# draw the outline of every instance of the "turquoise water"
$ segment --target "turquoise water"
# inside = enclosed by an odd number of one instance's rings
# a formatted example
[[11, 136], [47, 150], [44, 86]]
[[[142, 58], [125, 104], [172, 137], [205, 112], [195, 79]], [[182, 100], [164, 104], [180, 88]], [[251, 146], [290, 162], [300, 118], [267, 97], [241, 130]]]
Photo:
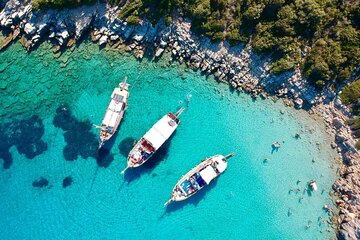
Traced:
[[[228, 86], [177, 65], [167, 63], [167, 57], [157, 63], [146, 61], [138, 62], [132, 57], [118, 51], [106, 49], [99, 50], [95, 45], [84, 43], [79, 47], [60, 56], [52, 54], [51, 48], [46, 43], [30, 54], [26, 53], [18, 43], [0, 54], [0, 74], [1, 158], [6, 159], [6, 166], [0, 170], [1, 231], [2, 239], [212, 239], [327, 239], [335, 237], [335, 231], [329, 224], [321, 222], [329, 217], [321, 208], [332, 201], [328, 193], [336, 176], [335, 153], [329, 148], [329, 138], [324, 132], [324, 125], [313, 120], [304, 112], [284, 107], [281, 101], [259, 100], [253, 101], [248, 95], [231, 92]], [[170, 111], [175, 111], [182, 106], [186, 107], [175, 135], [149, 162], [139, 169], [129, 170], [124, 176], [119, 173], [126, 165], [126, 156], [135, 139], [139, 139], [160, 117]], [[236, 156], [230, 160], [226, 172], [201, 192], [185, 202], [171, 204], [165, 209], [162, 204], [169, 198], [173, 186], [181, 176], [207, 156], [236, 152]], [[112, 90], [125, 75], [129, 76], [130, 90], [129, 107], [117, 135], [100, 154], [96, 153], [97, 131], [91, 124], [100, 124]], [[311, 195], [306, 189], [308, 180], [317, 179], [319, 190]], [[46, 187], [38, 188], [31, 185], [42, 177], [50, 181]], [[63, 179], [70, 176], [74, 182], [69, 187], [63, 188]], [[271, 146], [274, 141], [280, 141], [282, 147], [277, 151], [273, 151]], [[301, 134], [300, 140], [293, 137], [297, 131]], [[190, 102], [185, 101], [190, 93], [192, 97]]]

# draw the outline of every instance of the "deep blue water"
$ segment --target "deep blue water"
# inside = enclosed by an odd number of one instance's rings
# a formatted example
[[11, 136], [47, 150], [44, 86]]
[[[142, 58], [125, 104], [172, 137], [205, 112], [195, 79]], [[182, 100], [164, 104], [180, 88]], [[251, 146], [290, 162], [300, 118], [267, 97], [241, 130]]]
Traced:
[[[306, 112], [285, 107], [280, 100], [276, 102], [269, 99], [253, 101], [248, 95], [232, 92], [227, 85], [218, 83], [212, 78], [167, 62], [167, 56], [157, 63], [145, 60], [140, 62], [122, 52], [106, 49], [99, 50], [96, 45], [85, 43], [75, 50], [66, 52], [60, 56], [54, 55], [48, 45], [44, 44], [37, 50], [28, 54], [16, 43], [0, 55], [0, 144], [0, 157], [4, 163], [0, 171], [0, 230], [2, 239], [218, 239], [327, 239], [335, 237], [334, 229], [322, 220], [330, 219], [321, 207], [332, 202], [329, 193], [336, 176], [335, 154], [329, 145], [329, 137], [325, 133], [323, 123], [314, 121]], [[130, 169], [124, 176], [119, 173], [126, 165], [126, 157], [135, 140], [140, 138], [160, 117], [170, 111], [175, 111], [185, 105], [180, 125], [173, 136], [148, 163], [137, 169]], [[163, 203], [169, 198], [174, 185], [180, 177], [207, 156], [236, 152], [236, 156], [230, 160], [226, 172], [199, 193], [187, 201], [163, 207]], [[103, 151], [97, 153], [98, 133], [93, 124], [100, 124], [113, 89], [127, 74], [129, 78], [130, 90], [129, 106], [118, 133]], [[307, 190], [308, 180], [317, 179], [319, 190], [313, 194]], [[270, 147], [274, 141], [280, 141], [281, 147], [277, 152]], [[294, 138], [297, 131], [302, 138]], [[187, 97], [191, 94], [191, 101], [187, 103]]]

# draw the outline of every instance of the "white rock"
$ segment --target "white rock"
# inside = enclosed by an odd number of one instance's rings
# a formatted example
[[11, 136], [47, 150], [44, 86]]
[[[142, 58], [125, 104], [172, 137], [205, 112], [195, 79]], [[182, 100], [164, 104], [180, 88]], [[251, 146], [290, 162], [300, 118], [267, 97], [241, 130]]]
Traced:
[[31, 34], [35, 33], [36, 29], [32, 24], [28, 23], [26, 23], [24, 29], [25, 33], [29, 35], [33, 35]]
[[144, 36], [142, 35], [140, 35], [136, 34], [133, 38], [134, 40], [138, 42], [142, 41], [142, 40]]
[[162, 48], [166, 48], [167, 44], [167, 42], [166, 42], [161, 39], [160, 44], [161, 49]]
[[30, 12], [32, 8], [32, 4], [30, 4], [26, 6], [23, 11], [26, 13], [29, 13]]
[[46, 30], [44, 29], [48, 26], [47, 25], [46, 23], [41, 23], [43, 24], [40, 24], [38, 29], [38, 33], [40, 33], [44, 30]]
[[60, 37], [57, 38], [57, 39], [60, 46], [62, 46], [64, 42], [64, 40]]
[[22, 20], [24, 17], [26, 13], [25, 11], [19, 11], [18, 14], [19, 19]]
[[64, 30], [64, 31], [60, 33], [60, 35], [64, 40], [68, 38], [69, 36], [69, 34], [67, 30]]
[[108, 38], [106, 35], [103, 35], [99, 40], [99, 45], [103, 45], [104, 44], [107, 42]]
[[7, 27], [8, 27], [12, 25], [13, 23], [13, 22], [12, 18], [9, 18], [5, 21], [4, 26]]
[[39, 36], [41, 35], [37, 34], [33, 36], [31, 40], [33, 41], [39, 39], [41, 37]]
[[158, 48], [155, 54], [155, 57], [157, 57], [161, 56], [164, 51], [164, 49], [162, 48]]
[[55, 32], [51, 32], [49, 36], [49, 38], [54, 38], [55, 36]]
[[18, 17], [18, 12], [15, 12], [11, 14], [11, 19], [14, 19]]
[[120, 38], [119, 37], [118, 35], [111, 35], [110, 38], [111, 41], [115, 41]]

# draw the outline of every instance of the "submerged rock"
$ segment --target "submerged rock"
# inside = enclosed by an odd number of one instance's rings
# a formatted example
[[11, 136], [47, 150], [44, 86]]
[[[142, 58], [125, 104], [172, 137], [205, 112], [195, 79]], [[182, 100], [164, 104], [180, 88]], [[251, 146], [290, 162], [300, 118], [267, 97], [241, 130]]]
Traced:
[[65, 177], [63, 180], [62, 184], [63, 188], [65, 188], [69, 186], [73, 183], [73, 180], [71, 176], [67, 176], [69, 177]]
[[0, 159], [4, 160], [3, 166], [5, 170], [11, 167], [12, 161], [12, 157], [9, 150], [12, 146], [16, 146], [19, 153], [25, 155], [28, 159], [32, 159], [41, 154], [47, 150], [47, 144], [42, 139], [44, 132], [44, 126], [42, 121], [36, 114], [34, 116], [28, 119], [19, 120], [15, 120], [12, 122], [4, 124], [0, 124]]
[[33, 187], [42, 188], [48, 186], [49, 182], [46, 178], [42, 177], [38, 180], [33, 181], [32, 185]]

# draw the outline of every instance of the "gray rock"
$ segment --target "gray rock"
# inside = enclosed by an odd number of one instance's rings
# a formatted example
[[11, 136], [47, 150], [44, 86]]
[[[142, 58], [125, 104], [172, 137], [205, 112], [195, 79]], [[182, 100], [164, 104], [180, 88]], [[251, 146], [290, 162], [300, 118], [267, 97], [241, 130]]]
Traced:
[[343, 127], [344, 126], [342, 122], [339, 118], [335, 117], [333, 120], [333, 126], [337, 129], [339, 129]]
[[340, 227], [341, 228], [339, 232], [339, 239], [344, 240], [354, 240], [358, 239], [355, 234], [356, 228], [353, 221], [350, 222], [342, 223]]
[[87, 17], [77, 19], [75, 23], [75, 37], [76, 39], [80, 39], [84, 32], [88, 30], [91, 25], [93, 21], [93, 20], [92, 16], [85, 16]]

